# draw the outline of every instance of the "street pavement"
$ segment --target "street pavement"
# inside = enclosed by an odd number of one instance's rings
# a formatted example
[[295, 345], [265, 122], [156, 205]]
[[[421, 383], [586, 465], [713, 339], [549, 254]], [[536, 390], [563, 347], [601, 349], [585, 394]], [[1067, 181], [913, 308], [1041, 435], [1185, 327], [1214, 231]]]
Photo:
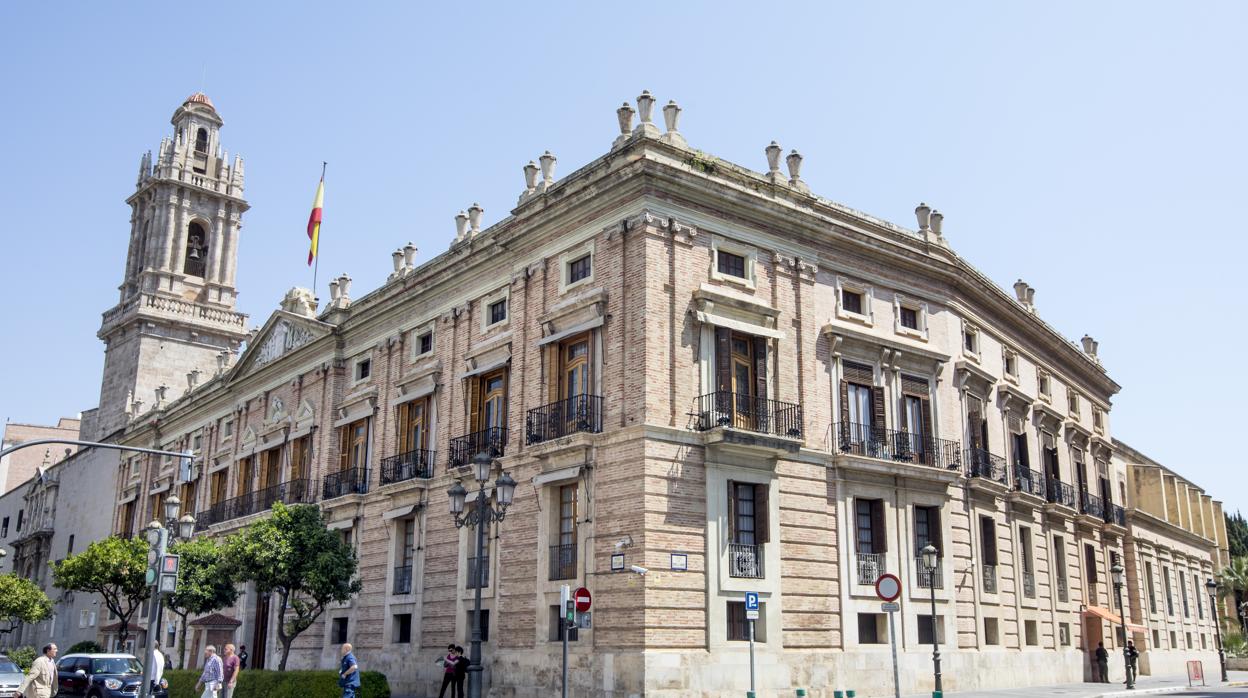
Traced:
[[[1186, 675], [1159, 677], [1145, 676], [1138, 679], [1135, 690], [1127, 691], [1123, 684], [1078, 683], [1007, 689], [965, 692], [955, 691], [944, 691], [947, 698], [1030, 698], [1038, 696], [1060, 696], [1064, 698], [1126, 698], [1130, 696], [1169, 694], [1177, 696], [1219, 696], [1248, 695], [1248, 671], [1232, 671], [1228, 673], [1229, 683], [1222, 685], [1215, 673], [1206, 675], [1207, 687], [1189, 688]], [[930, 698], [930, 693], [912, 695], [906, 698]]]

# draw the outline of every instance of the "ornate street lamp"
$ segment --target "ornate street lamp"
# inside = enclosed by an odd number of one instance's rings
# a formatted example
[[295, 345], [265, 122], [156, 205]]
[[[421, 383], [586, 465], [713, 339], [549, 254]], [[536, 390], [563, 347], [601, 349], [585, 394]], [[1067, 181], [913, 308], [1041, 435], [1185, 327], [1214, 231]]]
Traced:
[[481, 675], [481, 595], [487, 567], [484, 558], [486, 530], [491, 522], [502, 522], [513, 499], [516, 483], [508, 473], [502, 473], [494, 482], [494, 499], [498, 508], [491, 506], [485, 487], [496, 463], [487, 452], [480, 452], [472, 460], [473, 473], [479, 487], [473, 507], [465, 513], [467, 491], [458, 480], [448, 490], [449, 508], [457, 528], [467, 526], [476, 528], [476, 568], [468, 570], [474, 577], [473, 582], [475, 594], [470, 647], [470, 663], [468, 669], [468, 698], [482, 698]]
[[1211, 601], [1211, 618], [1215, 627], [1215, 635], [1219, 657], [1221, 673], [1221, 679], [1224, 683], [1228, 681], [1225, 653], [1220, 634], [1220, 628], [1217, 613], [1217, 602], [1216, 593], [1218, 586], [1213, 578], [1209, 578], [1205, 586], [1209, 593]]
[[[1124, 664], [1126, 675], [1126, 689], [1134, 689], [1134, 679], [1129, 651], [1127, 644], [1127, 638], [1125, 624], [1125, 611], [1122, 601], [1122, 589], [1124, 585], [1124, 576], [1125, 570], [1121, 564], [1115, 564], [1111, 569], [1111, 576], [1117, 600], [1117, 604], [1120, 616], [1120, 627], [1122, 632]], [[1107, 676], [1102, 678], [1107, 680]]]
[[149, 545], [149, 562], [152, 562], [151, 568], [159, 572], [147, 582], [153, 589], [153, 603], [149, 625], [145, 638], [145, 653], [143, 661], [143, 677], [139, 689], [139, 698], [150, 698], [152, 679], [151, 673], [152, 644], [159, 633], [162, 621], [163, 609], [162, 601], [163, 593], [160, 587], [160, 569], [170, 544], [182, 540], [188, 540], [194, 536], [195, 518], [189, 514], [178, 518], [181, 508], [181, 500], [174, 494], [164, 502], [164, 512], [156, 512], [157, 515], [164, 514], [165, 521], [153, 520], [145, 527], [144, 536]]
[[942, 685], [940, 656], [937, 632], [938, 628], [936, 612], [935, 591], [936, 570], [939, 564], [938, 550], [930, 543], [921, 549], [920, 554], [923, 568], [929, 576], [929, 585], [931, 604], [931, 633], [933, 650], [934, 682], [933, 698], [941, 698], [943, 694]]

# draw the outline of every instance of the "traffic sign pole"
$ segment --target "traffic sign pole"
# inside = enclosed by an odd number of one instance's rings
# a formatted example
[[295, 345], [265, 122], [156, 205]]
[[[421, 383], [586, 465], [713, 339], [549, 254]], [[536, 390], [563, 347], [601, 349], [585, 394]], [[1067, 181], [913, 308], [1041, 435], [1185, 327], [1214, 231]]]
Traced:
[[889, 621], [889, 630], [891, 649], [893, 667], [894, 687], [895, 698], [900, 698], [899, 670], [898, 666], [897, 647], [897, 642], [895, 628], [895, 611], [889, 610], [887, 613]]
[[745, 611], [748, 624], [750, 682], [749, 697], [754, 698], [755, 694], [755, 623], [759, 615], [759, 598], [757, 592], [750, 591], [745, 593]]
[[568, 678], [568, 637], [571, 625], [570, 616], [574, 613], [570, 587], [566, 585], [561, 585], [561, 608], [563, 613], [559, 621], [562, 625], [562, 683], [561, 694], [562, 698], [567, 698], [568, 694], [567, 684]]

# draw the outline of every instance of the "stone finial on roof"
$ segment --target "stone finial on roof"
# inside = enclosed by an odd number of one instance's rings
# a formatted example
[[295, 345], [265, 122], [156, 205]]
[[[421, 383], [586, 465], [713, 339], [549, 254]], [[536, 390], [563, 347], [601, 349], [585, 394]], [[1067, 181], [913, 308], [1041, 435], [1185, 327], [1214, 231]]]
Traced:
[[1090, 336], [1086, 334], [1082, 337], [1081, 342], [1084, 353], [1094, 360], [1098, 360], [1098, 355], [1099, 343]]
[[544, 192], [553, 186], [555, 180], [554, 175], [555, 166], [557, 162], [557, 158], [547, 149], [539, 158], [540, 167], [542, 176], [542, 182], [539, 189]]
[[468, 233], [471, 236], [475, 236], [481, 232], [481, 220], [484, 209], [478, 203], [474, 202], [468, 209], [468, 219], [470, 226]]
[[682, 110], [673, 99], [663, 109], [666, 131], [662, 138], [665, 141], [682, 147], [686, 147], [687, 143], [684, 138], [678, 131], [678, 120]]
[[783, 150], [774, 139], [765, 149], [765, 153], [767, 158], [768, 168], [767, 178], [774, 184], [780, 184], [783, 180], [783, 176], [780, 171], [780, 161]]
[[937, 238], [941, 238], [943, 234], [942, 230], [943, 226], [943, 214], [937, 210], [933, 209], [931, 216], [931, 227], [933, 232]]
[[809, 194], [810, 190], [808, 186], [800, 177], [801, 166], [803, 158], [796, 150], [791, 150], [790, 154], [786, 157], [786, 162], [790, 177], [789, 182], [790, 186], [803, 193]]
[[633, 136], [638, 136], [658, 138], [660, 135], [658, 128], [653, 122], [652, 117], [653, 107], [655, 103], [655, 99], [648, 90], [644, 90], [637, 98], [638, 111], [640, 118], [640, 122], [633, 132]]
[[915, 214], [919, 229], [919, 232], [926, 235], [930, 231], [931, 213], [931, 209], [926, 203], [922, 202], [915, 208]]
[[630, 138], [632, 131], [632, 121], [635, 111], [628, 102], [624, 102], [620, 108], [616, 110], [620, 133], [614, 141], [612, 145], [612, 149], [617, 148], [624, 144]]
[[537, 179], [539, 171], [538, 165], [534, 161], [530, 160], [523, 168], [525, 188], [519, 198], [518, 204], [523, 202], [534, 195], [537, 190]]
[[404, 257], [404, 264], [406, 269], [410, 270], [414, 268], [414, 261], [418, 248], [410, 240], [402, 249]]
[[468, 232], [468, 214], [462, 210], [455, 215], [456, 231], [455, 243], [457, 243], [463, 240], [466, 236]]

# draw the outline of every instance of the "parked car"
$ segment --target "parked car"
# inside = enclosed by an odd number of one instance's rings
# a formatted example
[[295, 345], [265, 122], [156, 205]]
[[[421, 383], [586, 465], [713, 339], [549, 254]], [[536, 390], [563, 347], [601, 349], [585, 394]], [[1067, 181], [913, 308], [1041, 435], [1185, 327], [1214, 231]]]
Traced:
[[24, 674], [19, 669], [14, 662], [10, 660], [7, 656], [0, 654], [0, 696], [11, 696], [18, 688], [23, 678]]
[[[85, 698], [134, 698], [142, 679], [143, 667], [141, 662], [131, 654], [71, 654], [58, 659], [58, 696], [81, 696]], [[167, 681], [162, 679], [152, 698], [168, 698]]]

